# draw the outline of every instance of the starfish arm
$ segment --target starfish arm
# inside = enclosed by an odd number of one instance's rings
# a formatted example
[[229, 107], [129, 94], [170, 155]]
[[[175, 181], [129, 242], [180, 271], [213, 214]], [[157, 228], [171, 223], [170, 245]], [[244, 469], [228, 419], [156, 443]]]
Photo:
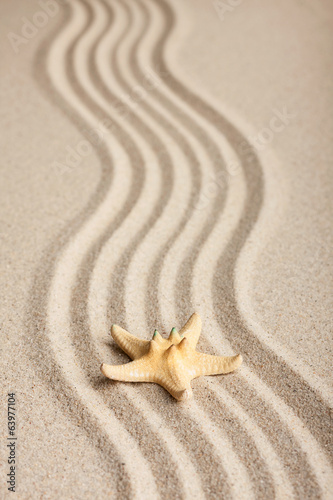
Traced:
[[122, 328], [116, 325], [112, 325], [111, 329], [111, 333], [112, 337], [121, 349], [132, 359], [137, 359], [141, 357], [147, 353], [150, 341], [146, 340], [140, 339], [131, 334]]
[[100, 368], [102, 373], [107, 377], [113, 380], [121, 381], [138, 382], [155, 382], [154, 372], [151, 368], [149, 360], [145, 359], [140, 359], [121, 365], [108, 365], [103, 363]]
[[200, 353], [195, 353], [196, 373], [196, 377], [203, 375], [225, 374], [233, 371], [241, 365], [242, 361], [242, 356], [239, 354], [235, 356], [217, 356]]
[[156, 382], [163, 387], [176, 399], [180, 401], [188, 399], [192, 396], [192, 390], [190, 384], [191, 377], [189, 375], [187, 370], [182, 361], [179, 350], [175, 345], [171, 345], [165, 353], [166, 358], [165, 363], [165, 369], [160, 371], [156, 378]]
[[199, 339], [201, 332], [201, 319], [198, 313], [194, 313], [189, 319], [185, 325], [183, 326], [179, 332], [180, 335], [185, 337], [188, 339], [190, 347], [195, 348]]
[[175, 399], [179, 401], [183, 401], [188, 399], [192, 397], [192, 389], [189, 383], [183, 385], [180, 381], [176, 382], [169, 377], [165, 376], [164, 377], [160, 377], [155, 381], [169, 392]]

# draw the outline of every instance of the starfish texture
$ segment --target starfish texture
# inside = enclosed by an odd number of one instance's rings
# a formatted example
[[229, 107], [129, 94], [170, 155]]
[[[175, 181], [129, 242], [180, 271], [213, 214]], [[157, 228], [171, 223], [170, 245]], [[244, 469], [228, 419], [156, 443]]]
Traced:
[[232, 372], [241, 365], [243, 357], [239, 354], [235, 356], [217, 356], [200, 353], [195, 350], [201, 331], [201, 320], [198, 314], [194, 313], [179, 332], [173, 327], [168, 339], [162, 337], [156, 330], [151, 341], [140, 339], [129, 333], [117, 325], [112, 325], [111, 332], [112, 337], [121, 348], [133, 361], [123, 365], [113, 365], [101, 364], [101, 371], [105, 376], [113, 380], [136, 382], [152, 382], [157, 383], [163, 387], [175, 398], [180, 401], [188, 399], [192, 396], [191, 380], [200, 376], [227, 373]]

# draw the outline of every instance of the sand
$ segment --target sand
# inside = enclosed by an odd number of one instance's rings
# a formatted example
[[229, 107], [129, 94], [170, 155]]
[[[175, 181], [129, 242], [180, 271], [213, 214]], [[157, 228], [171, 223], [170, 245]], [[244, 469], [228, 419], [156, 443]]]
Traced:
[[[329, 0], [225, 2], [213, 3], [200, 0], [71, 1], [29, 2], [7, 0], [1, 3], [2, 48], [1, 210], [1, 350], [2, 357], [1, 498], [11, 498], [6, 483], [8, 464], [7, 392], [15, 392], [17, 428], [16, 457], [16, 497], [22, 499], [157, 499], [211, 499], [332, 498], [332, 404], [333, 400], [332, 353], [332, 170], [332, 32], [333, 10]], [[100, 363], [119, 364], [129, 360], [109, 336], [112, 322], [148, 340], [156, 327], [162, 334], [182, 325], [196, 309], [204, 322], [198, 350], [217, 355], [243, 354], [244, 364], [232, 375], [200, 378], [192, 382], [194, 398], [179, 404], [159, 385], [112, 382], [101, 376]]]

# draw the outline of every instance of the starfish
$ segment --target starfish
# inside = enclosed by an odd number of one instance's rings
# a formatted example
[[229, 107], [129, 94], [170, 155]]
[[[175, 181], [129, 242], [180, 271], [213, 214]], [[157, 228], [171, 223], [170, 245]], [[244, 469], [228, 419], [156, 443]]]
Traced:
[[148, 341], [136, 337], [117, 325], [112, 325], [111, 330], [112, 337], [121, 348], [133, 361], [122, 365], [113, 365], [101, 364], [101, 372], [111, 380], [137, 382], [153, 382], [163, 386], [177, 401], [182, 401], [192, 397], [192, 389], [190, 383], [192, 379], [205, 375], [223, 374], [232, 372], [242, 364], [242, 356], [239, 354], [235, 356], [216, 356], [197, 352], [196, 347], [201, 331], [201, 320], [198, 314], [194, 313], [179, 332], [173, 327], [168, 339], [164, 338], [155, 330], [152, 340]]

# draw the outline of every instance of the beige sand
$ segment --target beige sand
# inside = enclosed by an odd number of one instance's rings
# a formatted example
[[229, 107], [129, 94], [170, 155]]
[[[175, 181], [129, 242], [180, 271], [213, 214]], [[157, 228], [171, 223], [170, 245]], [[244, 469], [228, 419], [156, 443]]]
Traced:
[[[117, 498], [125, 499], [186, 498], [242, 499], [331, 498], [333, 489], [332, 452], [332, 280], [332, 134], [332, 6], [328, 0], [227, 2], [212, 3], [201, 0], [95, 0], [32, 2], [7, 0], [1, 3], [3, 77], [0, 82], [3, 97], [1, 147], [1, 285], [2, 395], [1, 498], [10, 498], [7, 489], [7, 391], [16, 392], [18, 433], [17, 499], [64, 499]], [[193, 381], [194, 399], [180, 404], [156, 384], [119, 383], [104, 379], [99, 370], [101, 359], [113, 365], [129, 360], [109, 337], [111, 323], [120, 324], [139, 337], [150, 339], [155, 328], [164, 333], [181, 326], [194, 309], [199, 311], [204, 325], [198, 348], [206, 353], [231, 355], [241, 351], [245, 361], [236, 373]]]

